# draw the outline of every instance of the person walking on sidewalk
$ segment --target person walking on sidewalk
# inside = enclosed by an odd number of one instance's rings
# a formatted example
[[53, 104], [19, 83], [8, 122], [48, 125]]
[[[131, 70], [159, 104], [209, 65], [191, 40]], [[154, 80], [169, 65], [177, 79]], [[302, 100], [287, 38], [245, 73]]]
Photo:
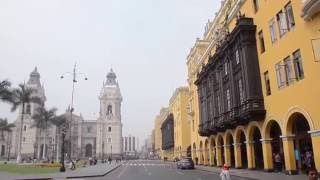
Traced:
[[282, 163], [280, 153], [278, 153], [280, 152], [276, 153], [275, 158], [274, 162], [275, 161], [277, 171], [280, 172], [282, 171]]
[[226, 164], [224, 164], [223, 168], [220, 174], [220, 176], [221, 180], [231, 180], [231, 178], [229, 170], [229, 166]]

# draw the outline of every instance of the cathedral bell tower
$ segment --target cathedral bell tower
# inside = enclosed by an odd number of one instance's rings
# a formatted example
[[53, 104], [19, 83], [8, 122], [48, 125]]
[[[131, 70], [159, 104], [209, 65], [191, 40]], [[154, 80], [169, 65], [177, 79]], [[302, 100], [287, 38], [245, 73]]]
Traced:
[[122, 98], [118, 82], [116, 80], [116, 75], [111, 68], [111, 71], [107, 74], [107, 78], [106, 82], [103, 82], [103, 86], [101, 90], [99, 98], [100, 102], [100, 110], [99, 117], [97, 121], [97, 143], [96, 141], [97, 147], [96, 156], [100, 158], [108, 158], [109, 156], [113, 158], [119, 158], [122, 154], [122, 134], [121, 111], [121, 106]]

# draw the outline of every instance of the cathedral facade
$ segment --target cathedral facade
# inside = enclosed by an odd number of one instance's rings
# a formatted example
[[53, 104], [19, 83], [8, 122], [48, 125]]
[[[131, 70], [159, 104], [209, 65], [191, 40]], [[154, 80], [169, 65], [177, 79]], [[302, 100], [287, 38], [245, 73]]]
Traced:
[[[103, 86], [99, 95], [100, 107], [99, 117], [95, 120], [85, 120], [81, 114], [78, 115], [71, 112], [71, 108], [68, 108], [64, 114], [67, 120], [71, 125], [66, 134], [65, 141], [65, 157], [73, 159], [83, 159], [91, 157], [104, 158], [122, 158], [122, 134], [121, 111], [121, 106], [122, 98], [119, 85], [116, 79], [116, 75], [111, 68], [111, 70], [107, 75], [107, 79], [103, 82]], [[40, 159], [53, 159], [59, 161], [61, 154], [61, 150], [62, 140], [61, 133], [58, 128], [52, 125], [48, 128], [46, 136], [35, 125], [35, 123], [32, 117], [35, 113], [39, 105], [31, 103], [26, 105], [26, 109], [24, 113], [24, 119], [23, 124], [21, 124], [21, 108], [19, 108], [19, 114], [17, 118], [14, 122], [15, 126], [10, 134], [5, 135], [5, 140], [0, 140], [1, 150], [0, 156], [3, 158], [11, 157], [16, 159], [18, 152], [19, 133], [22, 125], [22, 140], [21, 153], [23, 159], [35, 158]], [[44, 102], [46, 101], [45, 90], [43, 86], [40, 82], [40, 74], [36, 68], [30, 75], [29, 81], [26, 83], [26, 87], [34, 89], [34, 96], [41, 98]]]

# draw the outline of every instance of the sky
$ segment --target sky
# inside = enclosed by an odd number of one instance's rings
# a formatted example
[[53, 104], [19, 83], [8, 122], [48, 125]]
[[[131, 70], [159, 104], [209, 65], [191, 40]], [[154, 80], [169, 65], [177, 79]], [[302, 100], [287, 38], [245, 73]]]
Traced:
[[[220, 0], [0, 0], [0, 80], [7, 79], [11, 81], [13, 87], [17, 87], [18, 84], [28, 80], [30, 72], [37, 66], [44, 86], [47, 99], [46, 105], [48, 108], [55, 107], [59, 109], [58, 113], [64, 113], [71, 100], [71, 92], [72, 86], [71, 77], [59, 78], [64, 72], [71, 72], [74, 64], [77, 63], [77, 71], [83, 73], [88, 77], [88, 81], [84, 81], [84, 77], [80, 76], [75, 88], [74, 105], [76, 114], [81, 113], [86, 120], [96, 120], [99, 113], [99, 102], [98, 97], [107, 73], [112, 68], [116, 73], [123, 97], [122, 110], [123, 135], [129, 135], [138, 136], [141, 142], [150, 134], [153, 127], [155, 117], [159, 112], [161, 107], [168, 106], [168, 102], [175, 89], [180, 86], [187, 86], [187, 73], [186, 58], [197, 37], [202, 37], [208, 19], [213, 19], [215, 13], [220, 6]], [[17, 113], [10, 112], [10, 106], [0, 102], [0, 118], [7, 118], [11, 123], [16, 119]]]

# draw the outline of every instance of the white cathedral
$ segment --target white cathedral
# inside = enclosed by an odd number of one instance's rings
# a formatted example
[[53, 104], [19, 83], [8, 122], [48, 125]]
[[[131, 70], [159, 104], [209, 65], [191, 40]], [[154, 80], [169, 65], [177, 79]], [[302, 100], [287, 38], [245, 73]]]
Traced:
[[[111, 71], [107, 74], [107, 78], [104, 82], [99, 96], [100, 104], [100, 112], [97, 120], [84, 120], [83, 115], [72, 114], [72, 118], [70, 108], [67, 109], [64, 115], [66, 116], [68, 120], [72, 120], [72, 124], [66, 135], [65, 142], [65, 156], [74, 159], [82, 159], [90, 157], [105, 158], [109, 157], [116, 158], [122, 158], [122, 134], [121, 111], [121, 106], [122, 98], [119, 85], [116, 79], [116, 75], [111, 68]], [[59, 133], [57, 128], [53, 125], [48, 128], [47, 135], [45, 140], [44, 132], [40, 133], [39, 129], [34, 126], [34, 121], [32, 117], [36, 111], [37, 104], [29, 103], [25, 109], [22, 136], [22, 148], [21, 150], [22, 158], [34, 158], [59, 160], [61, 153], [61, 133]], [[12, 132], [6, 134], [4, 139], [0, 140], [0, 156], [3, 158], [11, 157], [12, 158], [16, 158], [18, 151], [18, 145], [19, 131], [21, 126], [20, 121], [21, 108], [19, 108], [19, 115], [13, 123], [16, 125]], [[26, 86], [35, 90], [33, 95], [39, 97], [45, 102], [46, 100], [45, 91], [43, 86], [40, 82], [40, 75], [36, 67], [31, 74]]]

